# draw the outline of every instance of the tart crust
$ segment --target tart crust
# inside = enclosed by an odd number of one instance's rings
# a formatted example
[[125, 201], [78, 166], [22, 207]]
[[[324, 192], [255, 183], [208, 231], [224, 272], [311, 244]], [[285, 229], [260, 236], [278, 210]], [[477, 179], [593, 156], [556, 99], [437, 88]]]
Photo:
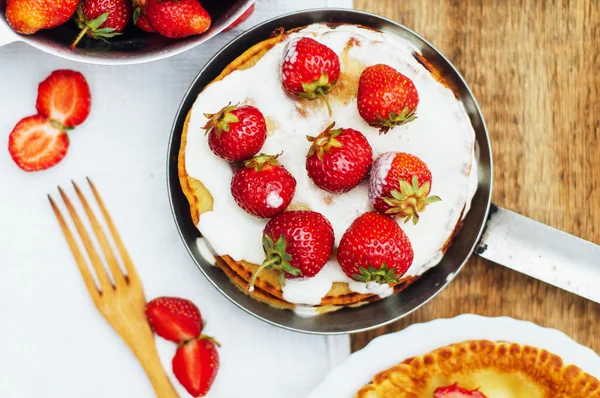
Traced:
[[[258, 267], [258, 265], [243, 261], [234, 261], [229, 255], [216, 258], [216, 263], [237, 287], [254, 298], [278, 308], [294, 309], [295, 305], [283, 299], [283, 292], [278, 280], [278, 274], [272, 270], [263, 270], [256, 279], [254, 291], [249, 292], [247, 288], [252, 274]], [[178, 162], [178, 174], [182, 189], [190, 205], [190, 212], [193, 222], [197, 226], [201, 214], [213, 209], [213, 199], [210, 193], [199, 180], [193, 178], [187, 174], [185, 166], [185, 154], [188, 126], [191, 115], [191, 109], [187, 116], [182, 133]], [[349, 306], [354, 307], [382, 299], [378, 295], [356, 293], [350, 290], [347, 283], [336, 282], [318, 306], [314, 306], [318, 313], [324, 313], [334, 311]], [[211, 84], [221, 80], [234, 71], [248, 69], [255, 65], [269, 50], [282, 41], [290, 34], [304, 28], [298, 28], [285, 32], [281, 32], [276, 36], [252, 46], [225, 68], [222, 72]], [[393, 286], [394, 294], [402, 291], [419, 278], [412, 276], [403, 278]], [[433, 66], [425, 61], [422, 56], [415, 54], [419, 61], [425, 65], [435, 78], [443, 84], [449, 87], [441, 74], [437, 72]], [[456, 226], [454, 232], [442, 249], [444, 253], [449, 248], [452, 239], [463, 224], [459, 222]], [[338, 95], [343, 96], [346, 90], [340, 89]], [[343, 85], [344, 75], [340, 79], [340, 85]], [[354, 80], [358, 83], [358, 74]], [[331, 95], [336, 95], [335, 89]]]
[[542, 349], [513, 343], [482, 341], [469, 341], [437, 349], [425, 355], [409, 359], [376, 375], [370, 383], [357, 392], [356, 398], [432, 398], [435, 388], [456, 384], [467, 389], [478, 389], [489, 398], [501, 397], [510, 398], [600, 398], [600, 381], [573, 365], [565, 365], [560, 357]]

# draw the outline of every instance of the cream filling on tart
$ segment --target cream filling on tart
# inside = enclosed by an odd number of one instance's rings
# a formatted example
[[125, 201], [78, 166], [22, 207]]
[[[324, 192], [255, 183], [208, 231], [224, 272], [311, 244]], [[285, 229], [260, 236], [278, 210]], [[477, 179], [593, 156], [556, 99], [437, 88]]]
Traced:
[[[397, 36], [348, 25], [331, 28], [322, 24], [314, 24], [292, 34], [265, 54], [252, 69], [234, 71], [222, 80], [212, 84], [199, 95], [192, 109], [185, 152], [185, 165], [187, 173], [204, 184], [214, 198], [214, 210], [201, 214], [198, 228], [217, 255], [228, 255], [235, 259], [260, 264], [265, 259], [261, 243], [263, 229], [267, 221], [254, 218], [237, 206], [230, 192], [230, 183], [233, 173], [232, 165], [211, 153], [203, 128], [207, 120], [203, 113], [215, 113], [230, 102], [250, 104], [259, 108], [268, 121], [269, 135], [261, 152], [271, 154], [283, 153], [278, 159], [297, 180], [296, 192], [292, 205], [301, 205], [323, 214], [333, 225], [337, 245], [346, 229], [357, 216], [372, 209], [368, 196], [368, 179], [350, 192], [335, 196], [316, 187], [308, 176], [305, 167], [305, 158], [310, 145], [305, 135], [316, 136], [334, 120], [338, 127], [351, 128], [361, 131], [369, 140], [375, 156], [388, 151], [400, 151], [414, 154], [427, 163], [433, 176], [431, 195], [439, 195], [443, 201], [430, 205], [422, 214], [418, 224], [398, 222], [410, 239], [415, 253], [414, 262], [405, 276], [420, 275], [438, 263], [443, 256], [442, 248], [460, 220], [463, 209], [468, 210], [477, 186], [477, 173], [474, 148], [475, 134], [466, 112], [451, 90], [435, 80], [430, 73], [413, 55], [417, 50]], [[359, 75], [364, 68], [377, 63], [385, 63], [395, 68], [414, 82], [420, 98], [416, 120], [382, 135], [359, 116], [356, 104], [356, 93]], [[302, 36], [309, 36], [330, 47], [340, 56], [342, 76], [329, 98], [334, 116], [330, 117], [322, 100], [309, 101], [292, 98], [283, 89], [280, 79], [280, 70], [286, 43]], [[388, 286], [373, 285], [352, 281], [341, 270], [334, 256], [316, 277], [304, 280], [289, 280], [283, 290], [283, 297], [292, 304], [317, 305], [330, 289], [333, 282], [347, 282], [353, 292], [377, 294], [384, 297], [393, 292]]]

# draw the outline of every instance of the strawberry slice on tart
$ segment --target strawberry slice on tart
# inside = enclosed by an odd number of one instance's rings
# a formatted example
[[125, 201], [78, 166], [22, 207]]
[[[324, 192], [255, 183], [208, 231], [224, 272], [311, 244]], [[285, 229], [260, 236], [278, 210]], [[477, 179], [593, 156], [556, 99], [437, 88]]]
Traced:
[[278, 161], [276, 156], [262, 154], [245, 162], [244, 166], [233, 174], [231, 185], [231, 192], [234, 199], [239, 206], [248, 213], [259, 218], [270, 218], [284, 211], [289, 205], [294, 197], [296, 186], [296, 180]]
[[332, 225], [324, 216], [317, 212], [305, 210], [283, 212], [270, 220], [265, 227], [263, 233], [263, 248], [265, 252], [265, 261], [254, 273], [250, 281], [249, 290], [253, 291], [256, 278], [264, 269], [272, 269], [278, 272], [281, 286], [285, 286], [286, 279], [314, 277], [325, 265], [332, 254], [334, 243], [334, 234]]
[[340, 266], [346, 275], [350, 278], [361, 282], [383, 284], [396, 283], [406, 272], [412, 264], [414, 257], [413, 249], [408, 237], [393, 218], [376, 212], [367, 212], [355, 219], [342, 237], [338, 248], [337, 259]]
[[416, 225], [419, 219], [419, 213], [423, 212], [428, 205], [442, 200], [437, 196], [429, 196], [432, 185], [432, 175], [426, 163], [414, 155], [401, 152], [384, 152], [374, 161], [369, 183], [369, 198], [376, 211], [404, 218], [407, 223], [410, 219]]
[[290, 42], [286, 47], [284, 59], [282, 64], [281, 73], [282, 84], [287, 91], [294, 96], [311, 100], [322, 98], [326, 105], [330, 115], [331, 111], [330, 105], [326, 97], [334, 88], [340, 75], [340, 61], [338, 55], [330, 48], [309, 37], [304, 37]]
[[256, 108], [252, 106], [242, 106], [230, 104], [215, 114], [205, 114], [205, 118], [209, 119], [204, 128], [208, 137], [209, 148], [218, 156], [228, 161], [233, 162], [244, 161], [250, 159], [260, 151], [267, 137], [267, 130], [265, 118], [261, 112]]
[[356, 130], [348, 128], [334, 129], [334, 122], [326, 130], [316, 137], [306, 137], [312, 144], [309, 150], [306, 161], [306, 168], [309, 176], [318, 187], [332, 193], [343, 193], [352, 189], [365, 179], [371, 167], [373, 155], [372, 148], [363, 134]]
[[486, 398], [485, 395], [478, 391], [478, 389], [473, 390], [469, 390], [459, 387], [456, 383], [449, 386], [444, 387], [440, 387], [435, 390], [433, 394], [433, 398]]
[[419, 96], [413, 82], [407, 77], [388, 65], [378, 64], [366, 68], [360, 76], [357, 100], [357, 105], [360, 115], [370, 126], [380, 128], [380, 134], [384, 134], [393, 128], [410, 122], [417, 118], [415, 114], [419, 101]]

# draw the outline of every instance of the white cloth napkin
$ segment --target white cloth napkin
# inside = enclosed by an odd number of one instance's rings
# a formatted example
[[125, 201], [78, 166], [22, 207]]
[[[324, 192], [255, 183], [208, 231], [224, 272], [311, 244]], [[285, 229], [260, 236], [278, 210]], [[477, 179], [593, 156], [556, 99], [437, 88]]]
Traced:
[[[164, 295], [186, 297], [198, 305], [207, 323], [206, 333], [217, 337], [221, 344], [221, 368], [209, 396], [230, 398], [273, 397], [305, 397], [329, 371], [349, 354], [348, 336], [322, 337], [289, 332], [269, 325], [239, 310], [208, 283], [190, 258], [178, 236], [168, 203], [165, 172], [168, 137], [175, 112], [186, 89], [200, 68], [219, 48], [246, 28], [264, 19], [298, 9], [327, 6], [351, 7], [351, 0], [260, 0], [255, 15], [240, 27], [182, 55], [156, 63], [126, 67], [93, 66], [75, 63], [47, 55], [22, 43], [14, 43], [0, 50], [0, 398], [48, 397], [125, 398], [154, 396], [150, 383], [133, 355], [112, 329], [96, 311], [85, 289], [75, 263], [57, 224], [45, 195], [50, 192], [57, 199], [56, 186], [60, 184], [73, 196], [72, 179], [85, 186], [85, 176], [90, 176], [99, 188], [139, 272], [148, 299]], [[35, 113], [36, 85], [54, 70], [63, 68], [79, 69], [87, 78], [93, 94], [91, 115], [85, 123], [70, 134], [71, 144], [67, 157], [55, 168], [37, 173], [26, 174], [15, 166], [6, 150], [7, 136], [19, 119]], [[161, 360], [171, 376], [171, 360], [176, 348], [174, 344], [157, 338]], [[189, 397], [173, 377], [173, 382], [182, 397]]]

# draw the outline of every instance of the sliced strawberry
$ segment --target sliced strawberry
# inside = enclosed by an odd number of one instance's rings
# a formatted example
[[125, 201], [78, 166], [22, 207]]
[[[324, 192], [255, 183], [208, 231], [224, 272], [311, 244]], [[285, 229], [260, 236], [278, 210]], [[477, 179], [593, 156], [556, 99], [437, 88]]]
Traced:
[[255, 9], [255, 4], [252, 4], [243, 14], [226, 28], [225, 27], [224, 31], [228, 31], [233, 29], [248, 19], [253, 13]]
[[69, 139], [66, 133], [58, 128], [53, 122], [49, 121], [47, 117], [38, 115], [25, 118], [18, 122], [9, 136], [8, 149], [12, 158], [19, 167], [28, 172], [44, 170], [53, 166], [60, 162], [66, 155], [69, 145]]
[[456, 383], [450, 386], [442, 387], [435, 390], [434, 393], [433, 398], [486, 398], [485, 395], [478, 391], [478, 389], [473, 390], [469, 390], [459, 387]]
[[217, 349], [218, 343], [211, 338], [203, 335], [200, 338], [189, 341], [179, 347], [172, 361], [172, 366], [173, 372], [177, 379], [188, 392], [194, 397], [204, 397], [208, 392], [213, 383], [218, 371], [220, 362]]
[[88, 84], [85, 78], [81, 73], [71, 70], [57, 70], [51, 73], [49, 77], [39, 84], [36, 106], [38, 113], [60, 123], [64, 126], [69, 127], [74, 127], [84, 122], [89, 114], [91, 106], [91, 96]]
[[148, 321], [156, 333], [160, 336], [168, 340], [179, 343], [196, 338], [201, 334], [202, 328], [202, 318], [199, 309], [191, 301], [183, 299], [170, 297], [159, 297], [146, 304], [146, 313]]

